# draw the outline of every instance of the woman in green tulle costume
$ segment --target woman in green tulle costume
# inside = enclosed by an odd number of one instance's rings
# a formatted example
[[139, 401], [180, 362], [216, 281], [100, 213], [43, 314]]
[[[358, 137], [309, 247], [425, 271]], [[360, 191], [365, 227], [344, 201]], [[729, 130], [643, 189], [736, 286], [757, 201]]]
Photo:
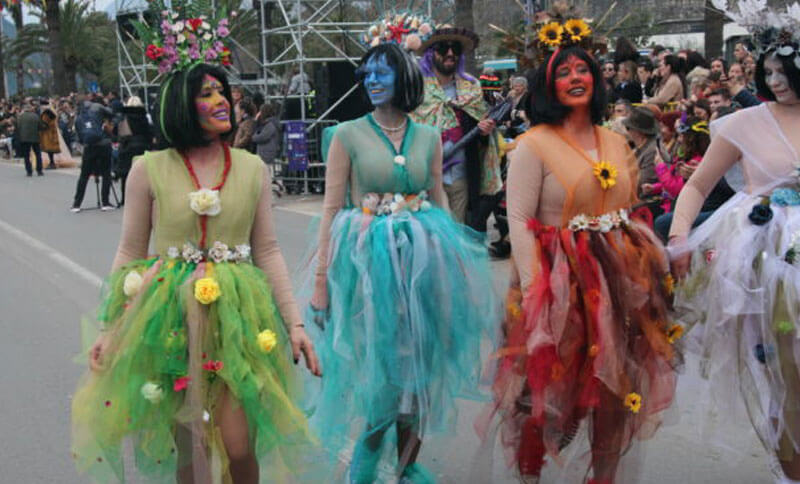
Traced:
[[[172, 73], [162, 86], [159, 125], [171, 148], [146, 154], [135, 162], [129, 176], [121, 239], [98, 317], [103, 329], [89, 351], [90, 370], [80, 382], [72, 404], [73, 457], [79, 470], [99, 481], [124, 481], [123, 440], [132, 439], [136, 468], [149, 482], [216, 483], [292, 482], [311, 441], [305, 415], [294, 405], [297, 374], [292, 364], [303, 354], [310, 372], [320, 375], [319, 365], [292, 294], [288, 273], [276, 241], [271, 216], [270, 175], [259, 158], [241, 150], [231, 149], [221, 140], [235, 129], [230, 88], [222, 69], [206, 64], [197, 64]], [[151, 245], [155, 255], [147, 255]]]

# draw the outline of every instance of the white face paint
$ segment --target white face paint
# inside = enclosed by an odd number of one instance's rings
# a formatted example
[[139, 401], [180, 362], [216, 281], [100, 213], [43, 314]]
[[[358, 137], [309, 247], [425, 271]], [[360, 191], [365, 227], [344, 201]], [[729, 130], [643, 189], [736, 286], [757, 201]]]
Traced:
[[764, 67], [765, 82], [775, 97], [777, 102], [781, 104], [796, 104], [800, 103], [800, 99], [797, 94], [792, 88], [789, 83], [789, 79], [785, 73], [781, 62], [774, 53], [765, 58]]

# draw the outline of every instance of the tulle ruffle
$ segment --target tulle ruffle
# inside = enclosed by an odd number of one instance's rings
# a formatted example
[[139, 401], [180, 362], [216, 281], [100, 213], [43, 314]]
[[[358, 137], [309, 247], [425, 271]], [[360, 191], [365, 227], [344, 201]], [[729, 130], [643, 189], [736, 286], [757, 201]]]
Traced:
[[712, 404], [722, 421], [735, 418], [742, 398], [755, 430], [767, 449], [777, 452], [779, 457], [787, 459], [800, 451], [800, 395], [798, 322], [800, 315], [800, 271], [797, 266], [800, 260], [800, 206], [784, 206], [768, 203], [766, 198], [739, 193], [692, 233], [689, 242], [693, 251], [690, 276], [677, 291], [675, 304], [681, 321], [692, 329], [687, 340], [701, 358], [701, 370], [709, 381]]
[[454, 222], [442, 209], [431, 208], [415, 212], [405, 211], [383, 216], [372, 216], [359, 209], [341, 210], [332, 223], [328, 273], [329, 315], [315, 342], [325, 374], [312, 421], [324, 444], [334, 456], [357, 440], [356, 454], [364, 454], [363, 442], [369, 438], [374, 453], [375, 441], [382, 441], [383, 454], [395, 462], [395, 423], [420, 435], [452, 433], [457, 419], [455, 398], [483, 399], [479, 386], [482, 339], [494, 333], [500, 317], [485, 246], [477, 232]]
[[499, 418], [500, 433], [508, 463], [524, 475], [539, 475], [546, 453], [565, 466], [584, 466], [573, 475], [586, 476], [588, 460], [565, 462], [560, 453], [575, 437], [584, 417], [590, 422], [592, 453], [611, 459], [624, 455], [634, 441], [651, 437], [660, 424], [663, 412], [672, 404], [676, 382], [675, 368], [682, 362], [676, 345], [680, 331], [671, 325], [668, 314], [671, 285], [664, 252], [651, 231], [633, 222], [605, 231], [557, 229], [531, 220], [528, 227], [535, 235], [536, 275], [526, 294], [512, 289], [507, 299], [506, 342], [498, 354], [499, 364], [494, 385], [495, 403], [478, 426], [488, 433], [495, 418]]
[[[263, 272], [249, 263], [192, 263], [157, 259], [133, 261], [110, 276], [98, 317], [111, 338], [101, 373], [86, 372], [79, 385], [72, 403], [73, 455], [77, 468], [99, 482], [114, 482], [125, 480], [122, 451], [124, 438], [132, 438], [137, 470], [151, 482], [175, 482], [177, 472], [193, 474], [195, 482], [215, 482], [227, 473], [227, 458], [215, 420], [215, 411], [223, 394], [228, 391], [242, 407], [247, 417], [252, 444], [257, 458], [270, 465], [263, 471], [275, 476], [289, 475], [296, 454], [311, 443], [305, 416], [293, 403], [295, 369], [291, 363], [290, 343]], [[212, 277], [218, 283], [219, 299], [208, 305], [200, 304], [195, 296], [195, 282], [202, 277]], [[264, 335], [274, 336], [274, 348], [264, 342]], [[142, 278], [140, 285], [129, 276], [133, 272]]]

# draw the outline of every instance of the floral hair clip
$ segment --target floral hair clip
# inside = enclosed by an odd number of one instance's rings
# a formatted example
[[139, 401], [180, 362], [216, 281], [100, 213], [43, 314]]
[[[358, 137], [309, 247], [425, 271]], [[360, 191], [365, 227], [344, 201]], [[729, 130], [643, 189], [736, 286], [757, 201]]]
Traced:
[[416, 50], [433, 34], [433, 22], [425, 16], [408, 12], [389, 12], [381, 19], [372, 25], [362, 37], [362, 43], [368, 47], [373, 47], [383, 43], [395, 43], [407, 50], [412, 51]]
[[727, 0], [712, 0], [713, 7], [724, 12], [726, 16], [748, 30], [761, 53], [769, 53], [773, 52], [780, 57], [794, 57], [793, 63], [800, 69], [800, 3], [796, 2], [786, 6], [784, 11], [775, 10], [767, 7], [767, 0], [739, 0], [736, 11], [729, 9]]
[[158, 25], [154, 26], [143, 22], [133, 21], [133, 25], [145, 45], [145, 55], [157, 67], [160, 74], [185, 69], [199, 63], [218, 63], [224, 65], [231, 65], [231, 50], [226, 44], [230, 31], [229, 20], [226, 16], [223, 8], [216, 17], [207, 15], [207, 12], [214, 12], [212, 8], [204, 9], [203, 2], [191, 3], [185, 2], [171, 2], [174, 10], [167, 7], [163, 0], [152, 0], [149, 7], [157, 12]]

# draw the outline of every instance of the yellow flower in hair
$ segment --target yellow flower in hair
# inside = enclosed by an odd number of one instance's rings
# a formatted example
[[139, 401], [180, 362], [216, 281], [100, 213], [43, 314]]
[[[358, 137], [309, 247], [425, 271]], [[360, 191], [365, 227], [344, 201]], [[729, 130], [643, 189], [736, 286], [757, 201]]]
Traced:
[[214, 302], [220, 297], [221, 293], [219, 285], [215, 279], [211, 277], [204, 277], [196, 281], [194, 289], [194, 296], [201, 304], [208, 305]]
[[624, 406], [630, 410], [634, 414], [638, 413], [641, 407], [642, 403], [642, 398], [639, 394], [635, 393], [629, 393], [625, 398], [624, 402]]
[[540, 41], [550, 47], [558, 47], [561, 43], [562, 37], [564, 30], [561, 24], [557, 22], [550, 22], [542, 27], [539, 31], [538, 36]]
[[579, 42], [591, 35], [592, 31], [588, 24], [583, 19], [571, 19], [566, 21], [563, 27], [572, 42]]
[[593, 168], [593, 172], [595, 176], [600, 182], [602, 189], [606, 190], [616, 185], [616, 178], [618, 174], [617, 168], [611, 164], [604, 161], [594, 162]]
[[667, 331], [667, 336], [669, 344], [673, 344], [682, 337], [684, 330], [683, 326], [677, 324], [673, 324]]

